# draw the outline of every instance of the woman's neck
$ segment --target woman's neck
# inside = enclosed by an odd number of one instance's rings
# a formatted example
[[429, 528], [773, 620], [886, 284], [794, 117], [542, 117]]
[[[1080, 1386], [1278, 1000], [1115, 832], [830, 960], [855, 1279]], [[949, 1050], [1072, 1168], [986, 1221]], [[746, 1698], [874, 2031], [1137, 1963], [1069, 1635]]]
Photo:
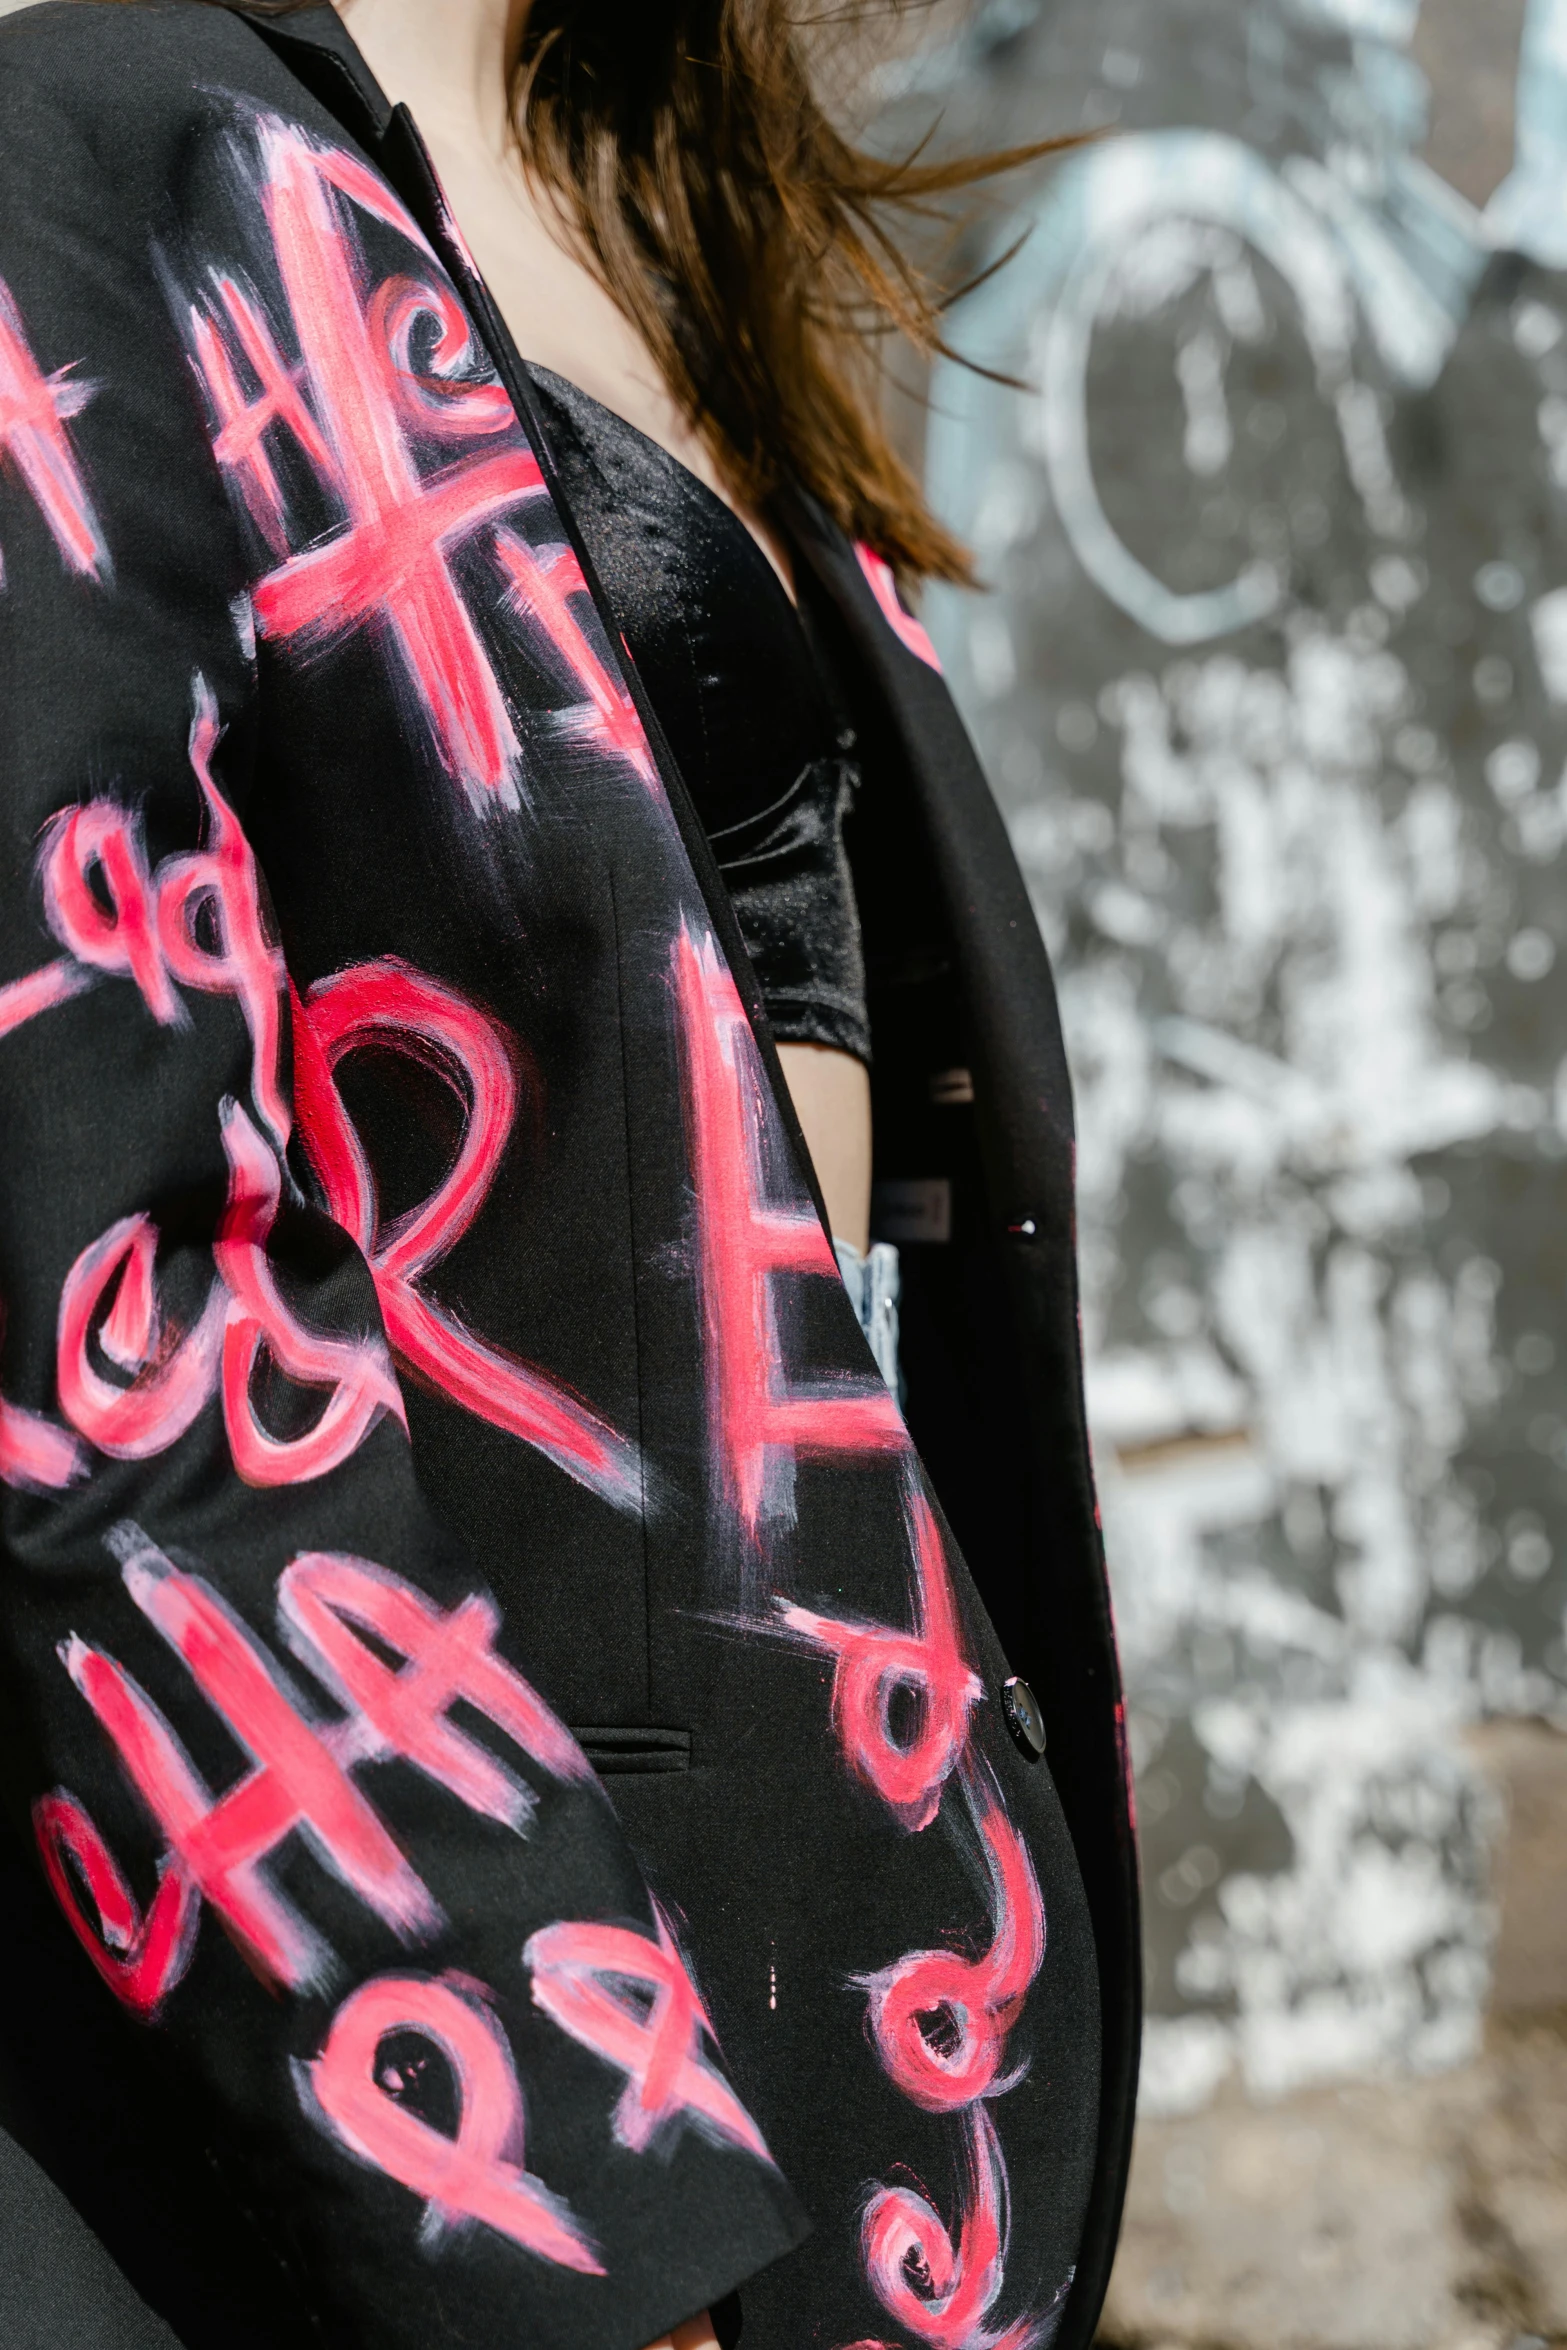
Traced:
[[426, 136], [479, 142], [498, 159], [511, 145], [506, 100], [507, 60], [527, 18], [529, 0], [387, 0], [341, 0], [344, 19], [390, 96], [414, 104]]

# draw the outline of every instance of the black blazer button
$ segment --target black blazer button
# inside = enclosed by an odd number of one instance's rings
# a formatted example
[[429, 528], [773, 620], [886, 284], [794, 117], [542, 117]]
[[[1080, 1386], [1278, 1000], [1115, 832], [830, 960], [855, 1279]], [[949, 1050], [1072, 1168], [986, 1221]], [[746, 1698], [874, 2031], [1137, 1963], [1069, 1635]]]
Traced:
[[1037, 1699], [1030, 1685], [1020, 1677], [1014, 1676], [1004, 1682], [1001, 1694], [1005, 1720], [1017, 1747], [1028, 1761], [1037, 1762], [1046, 1750], [1046, 1734], [1043, 1716]]

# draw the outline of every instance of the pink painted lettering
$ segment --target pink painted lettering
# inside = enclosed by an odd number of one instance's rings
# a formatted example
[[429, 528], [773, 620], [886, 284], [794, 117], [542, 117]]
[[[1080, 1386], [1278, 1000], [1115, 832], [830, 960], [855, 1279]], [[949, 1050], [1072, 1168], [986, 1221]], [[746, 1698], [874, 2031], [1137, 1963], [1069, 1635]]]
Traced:
[[[254, 855], [236, 816], [212, 781], [211, 760], [219, 735], [215, 701], [202, 680], [197, 679], [189, 755], [204, 804], [206, 844], [200, 852], [168, 859], [158, 868], [158, 941], [171, 972], [187, 987], [234, 996], [241, 1006], [252, 1040], [254, 1106], [280, 1149], [286, 1147], [291, 1123], [279, 1082], [280, 996], [285, 977], [281, 953], [265, 936]], [[214, 936], [210, 949], [201, 936], [205, 920]]]
[[533, 550], [511, 532], [497, 533], [497, 553], [511, 585], [511, 601], [520, 612], [536, 621], [587, 700], [579, 717], [579, 730], [608, 754], [627, 762], [649, 786], [655, 783], [656, 771], [639, 716], [623, 685], [604, 668], [570, 603], [572, 595], [587, 595], [587, 585], [576, 557], [567, 545]]
[[42, 1417], [0, 1398], [0, 1482], [20, 1491], [60, 1491], [87, 1474], [87, 1465], [80, 1446], [67, 1434]]
[[905, 647], [928, 666], [941, 674], [941, 664], [929, 634], [918, 620], [906, 611], [899, 597], [895, 577], [890, 565], [862, 541], [855, 545], [856, 559], [883, 616]]
[[69, 958], [62, 958], [0, 988], [0, 1040], [47, 1011], [66, 1003], [94, 983], [94, 974]]
[[125, 1528], [118, 1546], [128, 1592], [188, 1669], [254, 1767], [229, 1790], [214, 1797], [166, 1718], [118, 1662], [73, 1636], [60, 1651], [73, 1681], [91, 1706], [182, 1869], [272, 1978], [294, 1987], [321, 1982], [330, 1957], [320, 1939], [264, 1875], [264, 1862], [288, 1836], [302, 1834], [320, 1861], [403, 1938], [412, 1939], [440, 1924], [437, 1906], [371, 1805], [354, 1785], [322, 1730], [308, 1722], [260, 1643], [203, 1580], [177, 1570], [132, 1529]]
[[213, 336], [197, 337], [196, 359], [207, 378], [222, 460], [239, 475], [240, 495], [275, 533], [274, 478], [257, 470], [258, 436], [277, 422], [290, 428], [343, 512], [342, 528], [283, 560], [253, 591], [257, 625], [271, 639], [307, 653], [372, 623], [385, 629], [445, 768], [477, 807], [516, 803], [519, 746], [498, 682], [452, 568], [458, 552], [544, 488], [540, 470], [512, 420], [511, 445], [421, 475], [409, 443], [408, 428], [460, 438], [501, 428], [494, 385], [434, 392], [408, 369], [412, 323], [421, 308], [439, 321], [432, 374], [441, 382], [465, 348], [442, 292], [397, 281], [383, 300], [362, 298], [363, 256], [351, 225], [351, 206], [366, 210], [423, 248], [417, 231], [376, 178], [347, 155], [315, 146], [293, 128], [272, 120], [261, 129], [265, 209], [310, 400], [291, 402], [287, 367], [263, 369], [253, 351], [246, 353], [262, 388], [258, 415], [233, 409], [232, 366], [208, 373]]
[[[922, 1830], [937, 1815], [944, 1786], [966, 1746], [971, 1711], [984, 1692], [964, 1655], [953, 1590], [940, 1533], [922, 1489], [912, 1483], [907, 1504], [915, 1573], [913, 1633], [899, 1633], [867, 1621], [829, 1617], [782, 1599], [773, 1601], [783, 1628], [800, 1641], [835, 1657], [832, 1707], [834, 1724], [847, 1766], [875, 1790], [908, 1831]], [[918, 1724], [908, 1744], [898, 1743], [892, 1728], [892, 1702], [900, 1690], [910, 1691], [918, 1702]]]
[[[0, 1397], [0, 1483], [19, 1491], [61, 1491], [87, 1474], [86, 1458], [75, 1438], [38, 1415]], [[4, 1332], [4, 1314], [0, 1309], [0, 1338]]]
[[[388, 388], [406, 423], [448, 439], [513, 431], [516, 421], [509, 397], [500, 382], [473, 380], [474, 341], [468, 319], [452, 287], [438, 280], [388, 279], [377, 289], [369, 309], [371, 342], [385, 353]], [[425, 321], [430, 331], [423, 367], [415, 360], [415, 331]]]
[[994, 1797], [982, 1797], [974, 1806], [989, 1880], [992, 1938], [989, 1950], [976, 1962], [940, 1949], [913, 1953], [864, 1981], [874, 2042], [888, 2075], [903, 2093], [926, 2111], [957, 2111], [995, 2093], [1005, 2040], [1042, 1962], [1045, 1942], [1044, 1912], [1034, 1868], [1022, 1839]]
[[[536, 1805], [533, 1791], [449, 1719], [459, 1701], [479, 1713], [536, 1763], [558, 1780], [593, 1783], [592, 1768], [570, 1733], [522, 1676], [493, 1651], [500, 1616], [492, 1601], [474, 1594], [444, 1612], [415, 1587], [371, 1561], [313, 1552], [294, 1559], [281, 1578], [277, 1602], [284, 1635], [294, 1652], [350, 1712], [351, 1720], [338, 1734], [335, 1749], [343, 1762], [399, 1757], [477, 1812], [522, 1830]], [[405, 1660], [393, 1669], [368, 1645], [367, 1634]]]
[[107, 800], [95, 800], [58, 814], [47, 827], [40, 865], [45, 914], [52, 933], [79, 963], [104, 974], [129, 978], [137, 986], [155, 1020], [168, 1027], [185, 1018], [168, 973], [158, 939], [155, 893], [146, 862], [139, 816]]
[[[561, 1384], [476, 1337], [429, 1294], [424, 1282], [478, 1216], [500, 1166], [517, 1112], [519, 1080], [515, 1048], [504, 1029], [461, 995], [389, 957], [353, 968], [313, 986], [296, 1024], [296, 1098], [303, 1141], [325, 1188], [332, 1215], [353, 1235], [371, 1263], [390, 1342], [399, 1359], [457, 1404], [540, 1450], [570, 1477], [621, 1509], [641, 1508], [642, 1480], [637, 1450]], [[380, 1222], [372, 1173], [343, 1106], [333, 1071], [349, 1053], [372, 1043], [403, 1054], [439, 1074], [463, 1108], [463, 1136], [453, 1167], [427, 1201], [384, 1228]]]
[[[524, 2166], [524, 2103], [505, 2033], [476, 1986], [411, 1975], [385, 1975], [361, 1986], [337, 2010], [319, 2057], [295, 2070], [304, 2109], [349, 2152], [405, 2187], [422, 2201], [421, 2241], [433, 2250], [447, 2232], [482, 2223], [542, 2260], [592, 2276], [605, 2273], [593, 2242], [565, 2202]], [[415, 2034], [433, 2044], [452, 2071], [460, 2109], [455, 2137], [446, 2135], [398, 2102], [399, 2076], [381, 2060], [382, 2043], [393, 2034]]]
[[[216, 430], [213, 446], [218, 463], [237, 476], [243, 500], [265, 539], [277, 555], [287, 553], [287, 535], [283, 496], [265, 441], [274, 425], [287, 428], [323, 477], [332, 474], [332, 459], [301, 387], [302, 368], [291, 367], [281, 356], [260, 307], [228, 276], [220, 276], [215, 283], [216, 307], [193, 307], [190, 317], [193, 354], [211, 404]], [[243, 391], [217, 318], [220, 307], [258, 387], [252, 395]]]
[[956, 2241], [928, 2198], [913, 2187], [880, 2187], [871, 2194], [862, 2219], [862, 2248], [868, 2280], [883, 2306], [898, 2325], [931, 2350], [1027, 2350], [1039, 2338], [1038, 2322], [1027, 2318], [999, 2330], [984, 2323], [1003, 2287], [1008, 2228], [1006, 2169], [988, 2107], [978, 2103], [964, 2117], [965, 2159], [964, 2202]]
[[45, 377], [32, 351], [11, 287], [0, 279], [0, 456], [16, 469], [45, 522], [67, 570], [103, 584], [111, 574], [108, 551], [66, 429], [67, 421], [85, 408], [97, 387], [81, 379], [73, 380], [68, 366]]
[[168, 858], [150, 873], [139, 814], [102, 798], [60, 812], [47, 826], [40, 860], [40, 877], [48, 926], [81, 970], [59, 963], [0, 994], [0, 1022], [13, 998], [12, 1026], [76, 992], [96, 973], [131, 979], [160, 1026], [185, 1026], [189, 1018], [173, 983], [235, 997], [252, 1039], [252, 1092], [257, 1111], [281, 1149], [288, 1142], [289, 1116], [279, 1083], [280, 993], [285, 978], [280, 950], [266, 938], [255, 859], [237, 818], [212, 779], [211, 761], [220, 733], [215, 701], [204, 680], [196, 678], [188, 754], [202, 799], [205, 846], [196, 853]]
[[[397, 1378], [378, 1335], [348, 1341], [308, 1330], [287, 1306], [268, 1261], [267, 1244], [280, 1206], [281, 1178], [277, 1159], [243, 1110], [230, 1100], [220, 1110], [229, 1174], [228, 1198], [213, 1251], [217, 1267], [232, 1297], [224, 1335], [222, 1386], [225, 1423], [236, 1468], [245, 1480], [260, 1487], [294, 1483], [322, 1476], [351, 1456], [384, 1413], [407, 1425]], [[322, 1415], [306, 1433], [289, 1439], [272, 1434], [258, 1414], [253, 1391], [255, 1372], [264, 1351], [290, 1380], [330, 1391]]]
[[536, 1932], [525, 1946], [522, 1959], [531, 1972], [533, 2001], [567, 2034], [627, 2076], [611, 2125], [618, 2141], [632, 2151], [644, 2152], [666, 2128], [686, 2119], [712, 2140], [739, 2146], [763, 2161], [772, 2161], [756, 2123], [702, 2052], [703, 2039], [713, 2029], [663, 1915], [657, 1914], [657, 1940], [612, 1924], [560, 1922]]
[[[156, 1295], [157, 1228], [148, 1216], [122, 1218], [75, 1260], [62, 1289], [57, 1331], [57, 1386], [62, 1410], [75, 1428], [99, 1450], [118, 1459], [145, 1459], [163, 1451], [187, 1431], [218, 1384], [228, 1300], [220, 1284], [214, 1283], [199, 1321], [188, 1333], [164, 1319]], [[92, 1357], [93, 1326], [116, 1278], [119, 1285], [97, 1335], [97, 1345], [109, 1363], [132, 1375], [128, 1385], [118, 1385], [95, 1366]]]
[[796, 1458], [833, 1459], [903, 1452], [909, 1442], [895, 1402], [880, 1379], [842, 1377], [810, 1389], [790, 1386], [784, 1369], [774, 1294], [774, 1280], [786, 1272], [838, 1279], [836, 1260], [809, 1205], [774, 1206], [767, 1200], [768, 1159], [782, 1154], [767, 1124], [767, 1091], [753, 1037], [732, 979], [710, 939], [697, 943], [683, 927], [674, 951], [674, 978], [685, 1079], [688, 1138], [694, 1180], [711, 1433], [719, 1491], [747, 1536], [755, 1540], [764, 1516], [784, 1512]]
[[[35, 1835], [49, 1883], [76, 1937], [107, 1986], [134, 2014], [150, 2020], [187, 1970], [195, 1946], [201, 1900], [179, 1860], [167, 1856], [160, 1867], [156, 1892], [145, 1912], [140, 1909], [120, 1867], [84, 1807], [65, 1790], [57, 1790], [37, 1802], [32, 1809]], [[97, 1922], [91, 1922], [81, 1906], [81, 1891], [91, 1899]]]

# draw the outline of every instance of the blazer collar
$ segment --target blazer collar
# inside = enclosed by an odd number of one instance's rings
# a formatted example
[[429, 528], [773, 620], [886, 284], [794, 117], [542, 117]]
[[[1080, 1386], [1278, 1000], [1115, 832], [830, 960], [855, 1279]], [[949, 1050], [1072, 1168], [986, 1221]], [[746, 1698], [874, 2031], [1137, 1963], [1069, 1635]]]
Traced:
[[279, 14], [245, 7], [236, 11], [281, 59], [308, 90], [362, 146], [378, 149], [395, 112], [334, 6], [316, 3]]

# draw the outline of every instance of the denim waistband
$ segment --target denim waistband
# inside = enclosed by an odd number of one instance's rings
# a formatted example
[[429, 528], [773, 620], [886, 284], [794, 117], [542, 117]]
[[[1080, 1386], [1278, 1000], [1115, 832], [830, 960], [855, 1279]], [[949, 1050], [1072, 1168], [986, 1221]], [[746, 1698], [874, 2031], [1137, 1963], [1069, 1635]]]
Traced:
[[899, 1361], [899, 1316], [900, 1274], [899, 1252], [891, 1243], [875, 1242], [864, 1256], [851, 1244], [836, 1238], [833, 1243], [843, 1283], [882, 1377], [901, 1403], [903, 1398]]

